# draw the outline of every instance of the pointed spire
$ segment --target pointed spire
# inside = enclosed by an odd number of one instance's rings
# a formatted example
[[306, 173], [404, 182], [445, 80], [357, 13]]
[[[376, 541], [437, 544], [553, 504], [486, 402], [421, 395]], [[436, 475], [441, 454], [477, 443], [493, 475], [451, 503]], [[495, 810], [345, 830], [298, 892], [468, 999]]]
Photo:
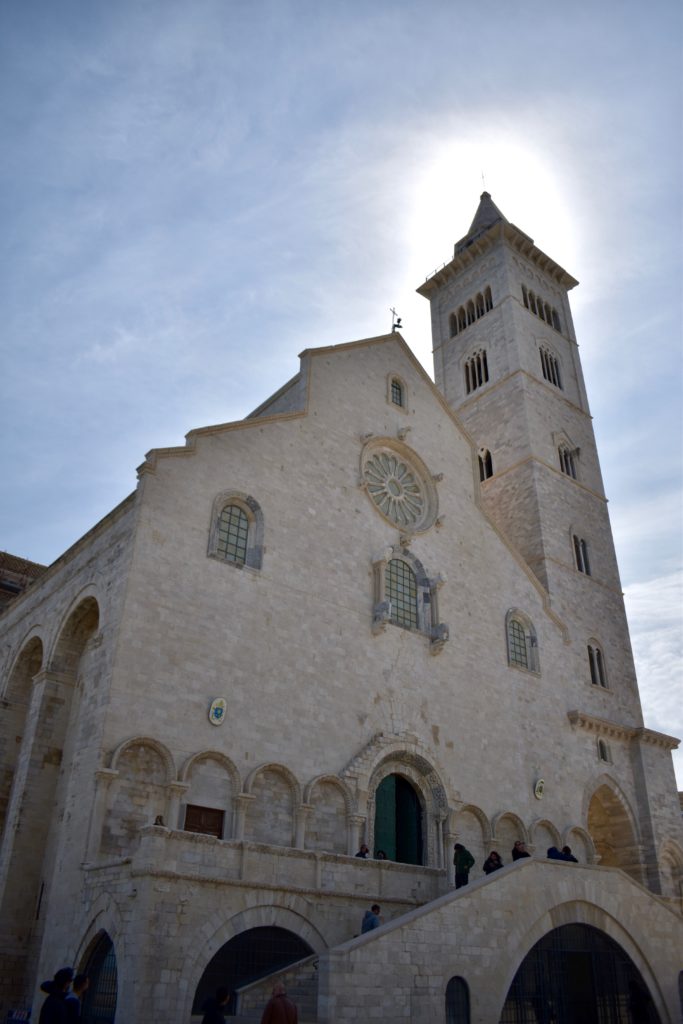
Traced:
[[467, 246], [477, 237], [499, 222], [508, 223], [505, 217], [492, 200], [490, 193], [484, 191], [480, 197], [480, 202], [474, 218], [466, 235], [455, 244], [455, 253]]
[[484, 191], [480, 197], [480, 202], [474, 218], [467, 233], [467, 237], [479, 234], [489, 228], [495, 223], [499, 221], [507, 222], [507, 220], [492, 200], [490, 193]]

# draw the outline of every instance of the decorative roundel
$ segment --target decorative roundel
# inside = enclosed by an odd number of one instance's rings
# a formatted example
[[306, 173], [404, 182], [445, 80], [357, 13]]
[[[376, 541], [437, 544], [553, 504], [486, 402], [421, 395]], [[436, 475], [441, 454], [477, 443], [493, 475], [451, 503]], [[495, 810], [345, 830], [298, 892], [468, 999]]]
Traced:
[[420, 532], [429, 528], [436, 517], [436, 494], [428, 471], [414, 453], [408, 454], [402, 445], [400, 451], [389, 442], [370, 442], [364, 450], [362, 460], [362, 474], [367, 493], [380, 513], [394, 525], [407, 532]]

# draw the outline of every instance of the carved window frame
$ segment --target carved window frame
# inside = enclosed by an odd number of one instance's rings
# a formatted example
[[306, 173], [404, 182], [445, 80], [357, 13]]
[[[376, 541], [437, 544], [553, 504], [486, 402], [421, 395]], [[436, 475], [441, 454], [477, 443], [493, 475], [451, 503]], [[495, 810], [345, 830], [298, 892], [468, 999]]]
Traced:
[[[255, 570], [261, 570], [264, 551], [264, 517], [259, 503], [251, 496], [239, 491], [223, 491], [215, 497], [212, 507], [207, 555], [226, 565], [231, 565], [238, 569], [248, 568]], [[223, 511], [229, 504], [240, 508], [247, 518], [248, 529], [246, 553], [244, 562], [239, 562], [225, 557], [218, 552], [220, 519]]]

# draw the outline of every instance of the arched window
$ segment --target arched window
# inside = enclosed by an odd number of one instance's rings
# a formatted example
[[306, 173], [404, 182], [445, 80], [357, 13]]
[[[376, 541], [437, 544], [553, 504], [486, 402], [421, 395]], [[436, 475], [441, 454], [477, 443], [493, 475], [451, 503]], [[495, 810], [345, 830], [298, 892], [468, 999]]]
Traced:
[[574, 479], [577, 479], [576, 464], [576, 460], [577, 452], [561, 445], [558, 450], [560, 466], [563, 473]]
[[559, 333], [561, 330], [561, 325], [559, 317], [556, 310], [552, 309], [552, 325]]
[[488, 479], [493, 475], [492, 461], [491, 452], [487, 449], [483, 448], [479, 450], [478, 460], [479, 464], [480, 481], [484, 481]]
[[392, 378], [391, 383], [391, 401], [396, 405], [403, 407], [404, 403], [404, 398], [403, 387], [400, 381], [396, 378]]
[[606, 741], [602, 739], [598, 739], [597, 743], [598, 755], [599, 760], [605, 763], [612, 763], [612, 760], [609, 746]]
[[579, 538], [577, 535], [573, 535], [573, 543], [576, 566], [577, 570], [582, 573], [589, 576], [591, 575], [591, 570], [588, 552], [588, 547], [586, 542], [583, 538]]
[[439, 622], [439, 590], [444, 581], [440, 575], [433, 579], [427, 578], [423, 565], [405, 548], [398, 546], [386, 551], [381, 558], [373, 562], [374, 600], [372, 631], [376, 636], [384, 631], [389, 623], [424, 633], [430, 639], [430, 653], [438, 654], [450, 636], [447, 624]]
[[537, 316], [536, 298], [534, 292], [529, 292], [529, 306], [532, 312]]
[[475, 300], [476, 306], [476, 313], [477, 319], [481, 318], [485, 314], [484, 299], [482, 293], [478, 293]]
[[489, 381], [489, 375], [486, 350], [481, 349], [470, 357], [465, 364], [465, 381], [466, 393], [469, 394], [484, 384]]
[[386, 571], [386, 597], [391, 606], [390, 615], [390, 621], [398, 625], [410, 628], [418, 628], [417, 601], [417, 585], [415, 575], [411, 567], [404, 560], [394, 558], [389, 561]]
[[475, 311], [474, 304], [471, 299], [467, 304], [467, 321], [468, 325], [473, 323], [475, 320]]
[[559, 362], [556, 356], [547, 348], [541, 346], [540, 351], [541, 364], [544, 379], [560, 389], [562, 389], [562, 385], [560, 371]]
[[469, 989], [467, 983], [462, 977], [454, 976], [449, 981], [446, 989], [445, 998], [446, 1024], [470, 1024], [470, 1008]]
[[492, 295], [491, 288], [487, 287], [485, 291], [485, 308], [487, 312], [491, 310], [493, 306], [492, 299]]
[[458, 322], [459, 330], [464, 330], [467, 326], [467, 318], [466, 313], [464, 307], [461, 306], [458, 311]]
[[239, 567], [261, 568], [263, 549], [263, 516], [259, 504], [250, 496], [234, 492], [226, 492], [217, 496], [213, 505], [209, 539], [208, 555], [221, 561], [230, 563]]
[[238, 504], [228, 504], [221, 511], [218, 523], [218, 537], [216, 551], [217, 556], [240, 565], [245, 564], [246, 560], [248, 532], [248, 519], [244, 511]]
[[508, 612], [506, 619], [506, 634], [509, 665], [518, 668], [535, 673], [539, 673], [538, 643], [535, 630], [530, 619], [520, 611], [514, 609]]
[[529, 306], [529, 301], [528, 292], [525, 286], [522, 286], [522, 290], [523, 300], [524, 305], [528, 310]]
[[587, 646], [591, 683], [596, 686], [607, 688], [607, 682], [603, 655], [601, 650], [595, 641], [591, 641]]
[[458, 332], [458, 321], [455, 313], [451, 313], [449, 317], [449, 332], [451, 337], [456, 336]]

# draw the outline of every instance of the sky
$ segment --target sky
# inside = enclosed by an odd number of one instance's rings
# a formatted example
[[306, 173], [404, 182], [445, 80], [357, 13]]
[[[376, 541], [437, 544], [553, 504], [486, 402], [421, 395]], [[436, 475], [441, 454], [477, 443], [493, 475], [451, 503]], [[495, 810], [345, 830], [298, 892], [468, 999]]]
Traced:
[[[504, 214], [581, 283], [570, 296], [608, 498], [647, 726], [683, 738], [683, 466], [683, 347], [681, 334], [683, 9], [677, 0], [575, 0], [570, 4], [499, 0], [315, 0], [5, 0], [0, 6], [0, 217], [0, 403], [1, 459], [0, 548], [47, 565], [135, 488], [135, 468], [150, 448], [180, 444], [191, 428], [242, 418], [297, 371], [300, 350], [387, 333], [393, 305], [404, 320], [404, 336], [428, 372], [432, 373], [429, 306], [414, 289], [452, 254], [453, 243], [467, 231], [484, 187]], [[674, 755], [683, 789], [683, 751]]]

